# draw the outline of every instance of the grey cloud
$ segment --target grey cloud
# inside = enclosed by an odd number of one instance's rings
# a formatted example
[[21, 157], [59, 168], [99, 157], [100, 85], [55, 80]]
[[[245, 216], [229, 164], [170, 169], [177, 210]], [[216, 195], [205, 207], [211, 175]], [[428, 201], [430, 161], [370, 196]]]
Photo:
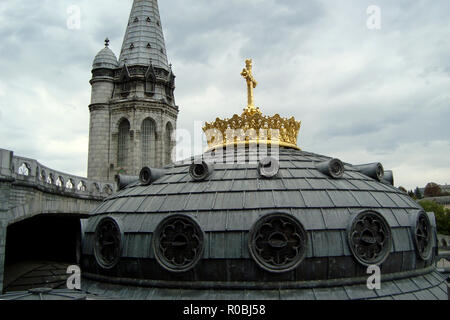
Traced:
[[[270, 49], [282, 49], [290, 44], [286, 40], [286, 36], [293, 33], [297, 29], [317, 21], [323, 14], [323, 7], [316, 1], [302, 1], [301, 4], [291, 1], [267, 1], [263, 4], [259, 1], [213, 1], [174, 1], [174, 6], [171, 2], [170, 7], [163, 8], [170, 3], [160, 5], [161, 12], [168, 12], [166, 23], [168, 46], [173, 47], [172, 56], [185, 61], [196, 61], [203, 62], [216, 55], [225, 48], [240, 40], [248, 41], [241, 51], [254, 53], [258, 52], [263, 53]], [[180, 11], [194, 13], [180, 15]], [[172, 10], [173, 6], [180, 10]]]

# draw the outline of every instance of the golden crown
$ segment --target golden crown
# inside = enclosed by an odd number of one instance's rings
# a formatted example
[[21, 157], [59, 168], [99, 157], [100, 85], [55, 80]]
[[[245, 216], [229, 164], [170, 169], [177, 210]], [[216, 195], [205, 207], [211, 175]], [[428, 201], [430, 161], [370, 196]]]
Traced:
[[246, 65], [241, 74], [245, 79], [247, 83], [248, 105], [240, 116], [236, 114], [230, 119], [223, 119], [217, 118], [215, 122], [211, 123], [206, 122], [203, 131], [205, 132], [210, 150], [219, 147], [225, 147], [230, 145], [247, 144], [259, 144], [276, 145], [298, 149], [297, 143], [297, 139], [301, 124], [301, 122], [296, 121], [294, 117], [288, 118], [282, 118], [278, 113], [271, 117], [262, 115], [262, 112], [254, 104], [253, 90], [258, 85], [252, 74], [252, 60], [246, 60]]

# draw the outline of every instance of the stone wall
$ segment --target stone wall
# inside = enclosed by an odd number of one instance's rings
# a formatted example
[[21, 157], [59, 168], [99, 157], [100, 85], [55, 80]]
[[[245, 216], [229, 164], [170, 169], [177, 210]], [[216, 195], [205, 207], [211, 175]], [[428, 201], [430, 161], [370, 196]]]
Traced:
[[3, 286], [3, 276], [6, 242], [6, 233], [8, 225], [42, 214], [59, 214], [70, 215], [85, 218], [107, 197], [113, 193], [116, 188], [114, 184], [95, 181], [61, 172], [42, 165], [37, 160], [16, 156], [9, 150], [0, 149], [0, 293]]
[[110, 147], [110, 116], [109, 105], [91, 105], [90, 110], [89, 146], [88, 159], [88, 179], [101, 180], [106, 181], [111, 180], [115, 177], [109, 177], [109, 154], [108, 154]]
[[[110, 123], [111, 133], [109, 155], [109, 167], [110, 171], [109, 175], [110, 179], [114, 177], [120, 169], [123, 169], [125, 174], [132, 175], [138, 175], [143, 166], [148, 166], [160, 168], [167, 164], [164, 158], [165, 151], [167, 147], [165, 144], [166, 128], [167, 123], [170, 122], [174, 131], [176, 128], [176, 115], [167, 111], [167, 107], [163, 104], [151, 102], [143, 102], [135, 103], [121, 102], [112, 106], [111, 111]], [[142, 147], [141, 130], [143, 121], [148, 118], [154, 119], [156, 126], [156, 144], [154, 162], [150, 161], [144, 163], [142, 156]], [[117, 156], [118, 152], [118, 126], [122, 119], [127, 119], [130, 124], [130, 141], [128, 163], [123, 166], [118, 166]], [[175, 147], [174, 141], [171, 147]]]
[[[148, 166], [160, 168], [173, 161], [168, 161], [166, 156], [167, 150], [175, 148], [175, 140], [168, 146], [166, 142], [166, 126], [169, 122], [175, 132], [179, 109], [176, 105], [173, 93], [175, 78], [171, 70], [150, 66], [132, 66], [128, 65], [112, 70], [103, 69], [92, 71], [93, 76], [90, 82], [92, 86], [90, 112], [89, 152], [88, 161], [88, 178], [92, 179], [113, 182], [116, 174], [138, 175], [143, 166]], [[142, 123], [147, 117], [154, 120], [156, 124], [156, 145], [152, 151], [155, 155], [148, 159], [143, 159], [141, 132]], [[126, 163], [118, 163], [118, 126], [125, 118], [130, 124], [128, 155]], [[147, 83], [152, 83], [152, 89], [147, 88]], [[129, 88], [123, 85], [128, 84]]]

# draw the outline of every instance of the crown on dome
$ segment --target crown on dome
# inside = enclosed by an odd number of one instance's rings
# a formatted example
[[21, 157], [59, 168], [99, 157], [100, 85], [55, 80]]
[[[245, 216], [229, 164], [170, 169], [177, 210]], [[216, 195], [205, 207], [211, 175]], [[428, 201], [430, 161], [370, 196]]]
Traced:
[[230, 145], [249, 144], [258, 144], [277, 145], [296, 149], [300, 149], [297, 145], [297, 139], [301, 124], [301, 121], [296, 121], [294, 117], [288, 118], [283, 118], [278, 114], [271, 116], [265, 116], [254, 104], [254, 99], [253, 90], [258, 84], [252, 73], [252, 59], [247, 59], [246, 65], [241, 74], [246, 80], [247, 84], [248, 105], [240, 116], [236, 114], [230, 119], [223, 119], [217, 118], [215, 122], [209, 123], [207, 122], [203, 128], [209, 145], [209, 150]]

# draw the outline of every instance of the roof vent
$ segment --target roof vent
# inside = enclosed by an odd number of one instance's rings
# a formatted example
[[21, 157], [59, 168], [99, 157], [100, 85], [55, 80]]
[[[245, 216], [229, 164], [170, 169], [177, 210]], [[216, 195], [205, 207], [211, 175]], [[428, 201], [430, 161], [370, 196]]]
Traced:
[[265, 157], [259, 162], [258, 169], [260, 176], [267, 178], [271, 178], [277, 175], [279, 171], [279, 161], [273, 157]]
[[117, 185], [117, 190], [119, 190], [119, 191], [125, 188], [131, 184], [139, 181], [139, 177], [135, 176], [131, 176], [118, 174], [115, 176], [115, 180]]
[[200, 162], [202, 163], [195, 163], [191, 164], [189, 169], [189, 173], [194, 180], [197, 181], [202, 181], [206, 179], [211, 175], [214, 170], [214, 167], [212, 163], [208, 163], [204, 161]]
[[324, 174], [329, 176], [335, 179], [342, 178], [343, 175], [345, 171], [343, 163], [338, 159], [332, 159], [316, 164], [317, 171], [318, 170]]
[[381, 181], [383, 180], [384, 175], [384, 171], [383, 167], [381, 163], [370, 163], [372, 164], [357, 165], [353, 166], [357, 169], [362, 173], [376, 180]]
[[160, 169], [156, 169], [147, 167], [143, 167], [140, 172], [139, 179], [143, 185], [150, 185], [150, 184], [164, 176], [167, 172], [166, 170]]
[[387, 183], [388, 183], [393, 186], [394, 186], [394, 182], [393, 171], [391, 170], [386, 170], [385, 169], [384, 174], [383, 180]]

